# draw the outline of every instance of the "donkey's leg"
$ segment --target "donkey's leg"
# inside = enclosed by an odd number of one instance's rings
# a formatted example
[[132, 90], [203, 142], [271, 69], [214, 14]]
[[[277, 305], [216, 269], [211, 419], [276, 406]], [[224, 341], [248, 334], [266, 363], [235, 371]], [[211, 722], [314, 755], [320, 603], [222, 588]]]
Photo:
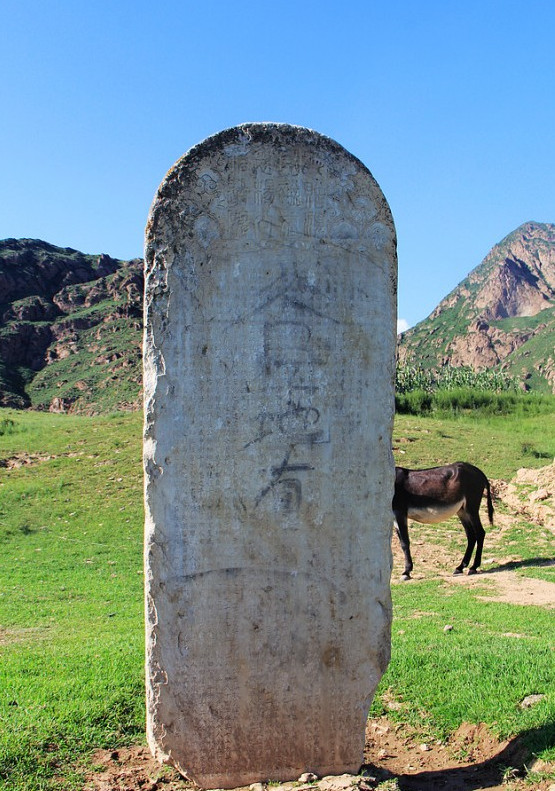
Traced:
[[464, 528], [467, 539], [467, 547], [460, 565], [455, 568], [454, 575], [462, 574], [464, 569], [469, 565], [476, 542], [476, 537], [472, 521], [464, 509], [461, 509], [457, 514]]
[[410, 542], [408, 532], [408, 522], [407, 515], [398, 511], [394, 512], [394, 522], [396, 531], [405, 559], [405, 567], [401, 579], [405, 581], [411, 579], [410, 574], [413, 569], [413, 563], [410, 550]]
[[468, 574], [475, 574], [481, 563], [485, 532], [481, 522], [478, 510], [476, 510], [476, 513], [472, 515], [472, 519], [474, 534], [476, 537], [476, 552], [473, 565], [469, 569]]

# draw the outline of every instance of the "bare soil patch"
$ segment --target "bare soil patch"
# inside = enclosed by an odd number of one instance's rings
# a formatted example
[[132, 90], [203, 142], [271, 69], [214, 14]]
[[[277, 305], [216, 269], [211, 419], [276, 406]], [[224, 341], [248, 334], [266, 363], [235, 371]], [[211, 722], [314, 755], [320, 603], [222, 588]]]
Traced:
[[[453, 570], [462, 557], [466, 543], [462, 526], [460, 533], [460, 552], [434, 542], [434, 537], [427, 526], [419, 525], [413, 528], [411, 546], [414, 545], [413, 556], [415, 566], [410, 582], [399, 582], [404, 566], [404, 558], [395, 535], [392, 544], [394, 561], [392, 580], [393, 584], [412, 584], [429, 579], [441, 579], [445, 585], [464, 585], [476, 588], [476, 598], [503, 602], [520, 605], [533, 605], [555, 608], [555, 583], [545, 580], [526, 577], [512, 568], [521, 561], [517, 555], [500, 556], [490, 544], [490, 552], [484, 551], [483, 565], [476, 575], [453, 575]], [[524, 568], [539, 568], [555, 565], [555, 560], [545, 559], [537, 559], [536, 563], [529, 561], [522, 564]], [[492, 590], [484, 595], [484, 586]], [[415, 540], [413, 534], [417, 532], [420, 538]], [[488, 549], [488, 533], [484, 550]]]
[[[375, 776], [378, 784], [389, 778], [394, 779], [400, 791], [478, 791], [485, 788], [503, 791], [532, 788], [519, 774], [517, 767], [521, 767], [526, 754], [517, 740], [500, 742], [483, 724], [476, 725], [464, 723], [444, 742], [423, 742], [421, 737], [405, 725], [394, 725], [385, 717], [377, 719], [369, 720], [367, 728], [365, 758], [367, 765], [367, 773]], [[545, 781], [533, 786], [538, 790], [549, 789], [551, 782]], [[515, 767], [511, 773], [508, 767]]]
[[488, 584], [493, 583], [494, 592], [485, 596], [476, 595], [478, 599], [503, 602], [522, 605], [534, 605], [555, 608], [555, 583], [538, 579], [524, 577], [515, 571], [505, 569], [495, 573], [491, 571], [484, 574], [482, 580], [487, 579]]
[[520, 468], [512, 482], [494, 481], [495, 495], [502, 500], [515, 514], [520, 515], [539, 525], [555, 534], [555, 459], [552, 464], [538, 469]]
[[31, 639], [44, 639], [48, 634], [48, 629], [40, 627], [21, 627], [7, 628], [0, 626], [0, 647], [12, 643], [24, 641]]
[[21, 467], [31, 465], [56, 458], [57, 456], [41, 454], [34, 454], [22, 452], [6, 458], [0, 458], [0, 468], [10, 469], [17, 469]]
[[61, 454], [45, 454], [20, 452], [12, 456], [4, 458], [0, 458], [0, 468], [11, 470], [33, 465], [53, 460], [59, 458], [73, 458], [82, 456], [83, 453], [70, 452]]
[[[344, 791], [351, 788], [363, 791], [379, 788], [389, 791], [479, 791], [486, 789], [493, 791], [549, 791], [552, 781], [540, 781], [532, 786], [518, 773], [526, 756], [518, 741], [499, 741], [482, 725], [463, 724], [447, 741], [424, 743], [418, 734], [405, 725], [394, 725], [385, 717], [369, 720], [366, 734], [365, 763], [359, 776], [347, 775], [324, 779], [270, 786], [271, 791]], [[171, 768], [159, 766], [145, 746], [137, 746], [110, 751], [98, 751], [93, 757], [94, 770], [87, 774], [84, 788], [88, 791], [185, 791], [196, 787]], [[253, 791], [267, 791], [267, 784], [258, 784]], [[543, 765], [541, 769], [544, 773], [555, 768]]]

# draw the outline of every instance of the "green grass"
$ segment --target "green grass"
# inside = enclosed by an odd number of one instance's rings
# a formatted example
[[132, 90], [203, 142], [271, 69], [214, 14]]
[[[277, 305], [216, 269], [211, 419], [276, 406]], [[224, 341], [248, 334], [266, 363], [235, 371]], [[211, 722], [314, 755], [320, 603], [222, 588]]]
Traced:
[[509, 415], [469, 415], [461, 414], [455, 417], [447, 417], [398, 415], [395, 422], [394, 441], [396, 464], [410, 468], [433, 466], [458, 460], [467, 461], [481, 467], [489, 477], [510, 480], [521, 467], [537, 468], [548, 464], [555, 456], [555, 411], [540, 415], [531, 415], [515, 418]]
[[91, 419], [44, 414], [8, 412], [5, 418], [11, 431], [0, 436], [0, 458], [9, 459], [24, 450], [30, 454], [40, 454], [40, 461], [12, 470], [2, 470], [0, 484], [0, 706], [0, 788], [62, 788], [56, 777], [92, 748], [115, 746], [142, 738], [143, 709], [142, 542], [142, 507], [140, 453], [140, 419], [137, 414]]
[[[430, 581], [414, 585], [394, 585], [395, 616], [392, 645], [393, 660], [381, 683], [373, 705], [376, 715], [388, 710], [381, 705], [381, 694], [386, 691], [401, 703], [400, 708], [389, 713], [393, 720], [410, 723], [421, 730], [424, 737], [443, 739], [463, 722], [486, 723], [503, 739], [531, 731], [542, 732], [536, 748], [555, 758], [555, 685], [555, 657], [546, 635], [552, 634], [553, 614], [538, 607], [529, 608], [475, 599], [474, 592], [458, 587], [446, 596], [440, 582]], [[537, 706], [525, 710], [518, 705], [527, 695], [540, 693], [546, 696]], [[446, 625], [453, 626], [452, 631], [443, 631]], [[521, 635], [517, 639], [508, 632]]]
[[550, 323], [555, 317], [555, 307], [549, 307], [533, 316], [527, 316], [511, 317], [497, 320], [491, 322], [492, 326], [497, 327], [507, 332], [514, 330], [529, 330], [538, 328], [540, 325]]
[[[0, 788], [12, 791], [81, 788], [78, 769], [97, 748], [110, 748], [144, 741], [143, 629], [141, 415], [133, 413], [86, 417], [3, 410], [0, 414], [0, 645]], [[553, 760], [555, 709], [553, 652], [549, 645], [554, 616], [538, 607], [521, 607], [490, 601], [477, 601], [466, 587], [446, 588], [434, 580], [394, 586], [393, 659], [374, 702], [373, 713], [385, 710], [385, 694], [401, 702], [401, 709], [387, 714], [442, 739], [463, 721], [484, 722], [502, 736], [526, 735], [534, 753]], [[555, 455], [555, 417], [554, 413], [519, 418], [460, 416], [453, 418], [398, 416], [395, 428], [396, 461], [407, 466], [427, 466], [461, 458], [479, 464], [490, 477], [510, 479], [519, 467], [546, 465], [546, 454]], [[548, 546], [521, 520], [509, 532], [511, 556], [530, 559], [530, 566], [516, 566], [517, 573], [552, 576], [552, 568], [535, 566], [532, 559], [545, 555]], [[462, 530], [447, 524], [437, 534], [437, 541], [458, 554]], [[525, 695], [539, 692], [547, 695], [535, 708], [521, 709], [518, 704]], [[442, 630], [446, 622], [454, 626], [448, 634]], [[22, 466], [11, 468], [14, 458]]]

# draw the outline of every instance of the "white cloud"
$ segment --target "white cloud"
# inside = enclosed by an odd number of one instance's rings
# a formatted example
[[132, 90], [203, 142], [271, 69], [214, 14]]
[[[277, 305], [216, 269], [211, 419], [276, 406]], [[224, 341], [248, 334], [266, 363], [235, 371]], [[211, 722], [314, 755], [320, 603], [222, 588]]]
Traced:
[[397, 334], [399, 334], [407, 330], [410, 326], [406, 319], [401, 318], [397, 320]]

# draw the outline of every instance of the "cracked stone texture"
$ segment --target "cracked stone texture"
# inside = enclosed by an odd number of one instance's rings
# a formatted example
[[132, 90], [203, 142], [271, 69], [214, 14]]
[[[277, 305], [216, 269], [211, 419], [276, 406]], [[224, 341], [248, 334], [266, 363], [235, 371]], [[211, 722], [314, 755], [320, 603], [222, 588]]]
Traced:
[[145, 338], [144, 342], [147, 668], [147, 733], [152, 752], [204, 788], [235, 787], [259, 781], [296, 779], [304, 772], [326, 775], [357, 771], [363, 760], [365, 724], [370, 701], [390, 657], [391, 504], [394, 468], [391, 447], [396, 310], [396, 237], [390, 211], [382, 192], [365, 166], [335, 142], [307, 129], [277, 124], [244, 124], [206, 139], [180, 159], [163, 180], [149, 214], [145, 250]]

